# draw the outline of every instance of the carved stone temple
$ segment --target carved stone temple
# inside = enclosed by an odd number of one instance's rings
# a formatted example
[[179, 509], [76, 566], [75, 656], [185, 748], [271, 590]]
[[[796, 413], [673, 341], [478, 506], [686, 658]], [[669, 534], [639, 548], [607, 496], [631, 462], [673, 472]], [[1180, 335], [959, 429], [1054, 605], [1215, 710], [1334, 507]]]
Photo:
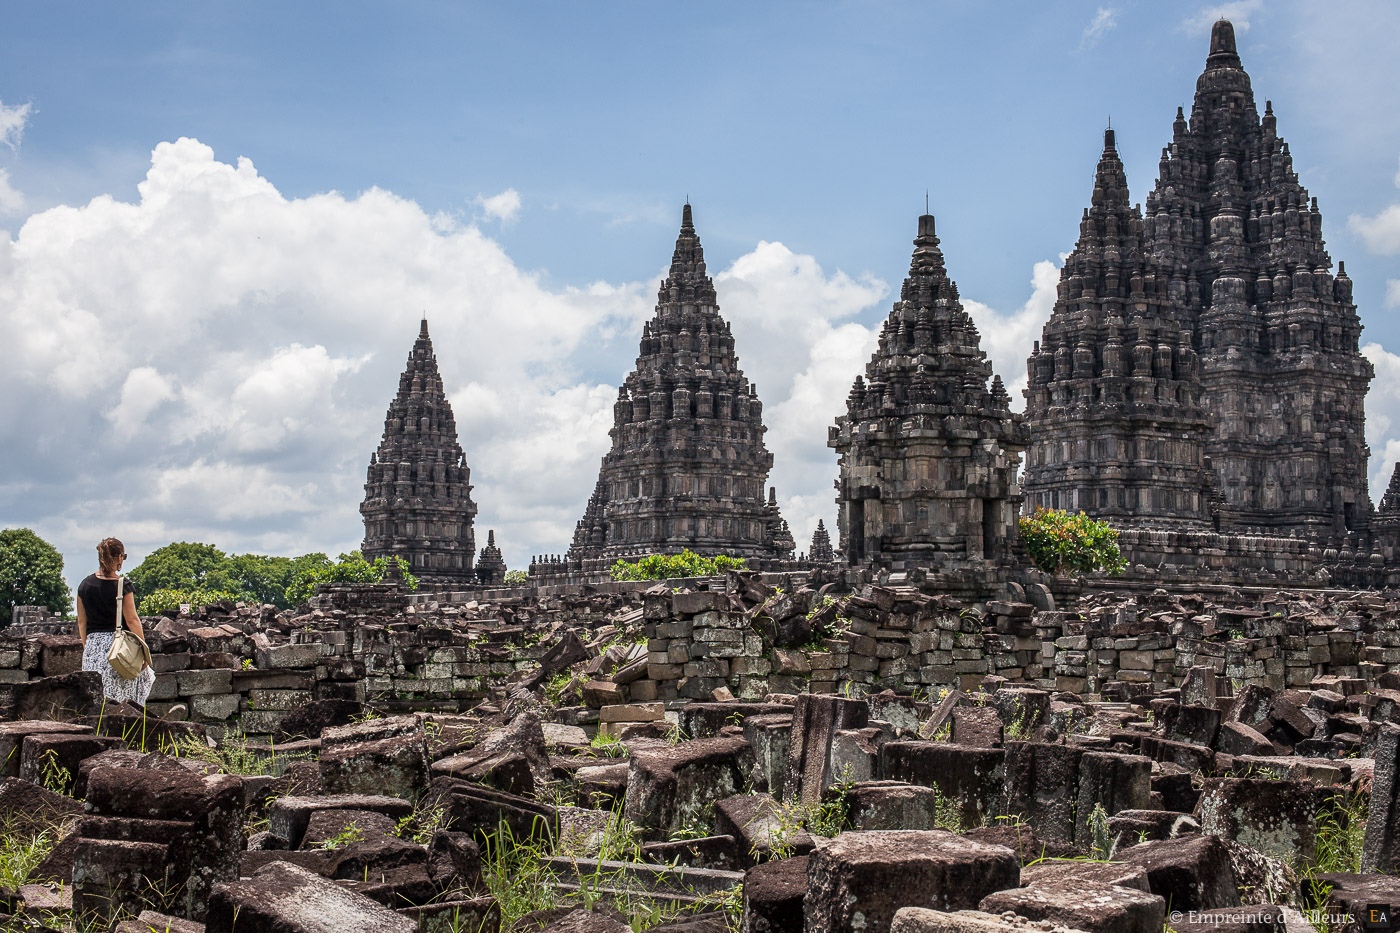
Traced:
[[[1028, 362], [1027, 417], [1034, 433], [1022, 484], [1029, 504], [1082, 510], [1143, 534], [1126, 536], [1127, 549], [1146, 564], [1203, 561], [1222, 569], [1245, 568], [1297, 573], [1339, 558], [1366, 566], [1394, 547], [1371, 536], [1363, 403], [1374, 370], [1359, 350], [1360, 324], [1343, 264], [1333, 277], [1318, 205], [1299, 181], [1288, 145], [1279, 136], [1271, 101], [1259, 115], [1229, 21], [1217, 21], [1188, 121], [1180, 107], [1145, 211], [1131, 205], [1110, 129], [1075, 249], [1064, 266], [1053, 315]], [[1148, 537], [1149, 530], [1187, 537]]]
[[721, 554], [758, 560], [791, 558], [795, 543], [771, 493], [765, 498], [765, 484], [773, 459], [765, 445], [761, 400], [740, 369], [729, 324], [720, 315], [715, 288], [708, 274], [690, 205], [686, 204], [668, 276], [659, 289], [655, 316], [644, 326], [636, 367], [621, 386], [614, 407], [611, 449], [603, 459], [597, 484], [575, 532], [566, 562], [574, 568], [611, 564], [615, 559], [655, 553], [677, 553], [685, 547], [703, 555]]
[[391, 556], [404, 558], [420, 581], [438, 587], [467, 586], [477, 581], [473, 566], [475, 547], [473, 522], [478, 508], [471, 498], [470, 472], [458, 438], [454, 416], [443, 386], [425, 319], [386, 415], [383, 438], [368, 467], [364, 501], [360, 508], [366, 526], [362, 550], [368, 560]]
[[936, 571], [985, 570], [990, 562], [1006, 560], [1015, 541], [1020, 498], [1015, 472], [1030, 436], [1022, 416], [1011, 411], [1007, 392], [981, 349], [978, 329], [960, 302], [956, 285], [948, 278], [932, 215], [920, 216], [910, 268], [899, 298], [881, 330], [878, 348], [848, 395], [847, 410], [830, 430], [828, 443], [839, 455], [838, 499], [840, 544], [845, 563], [901, 571], [924, 567]]

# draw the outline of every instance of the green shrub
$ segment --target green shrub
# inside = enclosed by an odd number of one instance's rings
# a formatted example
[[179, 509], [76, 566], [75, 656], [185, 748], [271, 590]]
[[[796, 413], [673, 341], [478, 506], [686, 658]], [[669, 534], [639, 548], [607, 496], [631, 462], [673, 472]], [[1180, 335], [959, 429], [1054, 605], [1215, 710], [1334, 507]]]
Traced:
[[1091, 519], [1083, 511], [1073, 515], [1067, 511], [1037, 508], [1033, 515], [1019, 519], [1020, 535], [1034, 566], [1045, 573], [1058, 574], [1067, 572], [1088, 573], [1102, 570], [1115, 574], [1121, 573], [1126, 564], [1117, 544], [1118, 532], [1105, 523]]
[[746, 568], [746, 560], [723, 555], [707, 558], [686, 549], [679, 554], [662, 555], [658, 554], [649, 555], [632, 562], [617, 560], [609, 572], [613, 579], [619, 581], [638, 581], [721, 575], [729, 570], [741, 570]]
[[528, 583], [528, 575], [527, 571], [521, 570], [508, 570], [504, 576], [504, 583], [507, 585], [523, 585]]
[[[380, 557], [370, 564], [358, 551], [341, 555], [337, 563], [332, 564], [327, 560], [323, 564], [304, 570], [298, 579], [287, 588], [285, 596], [289, 605], [295, 606], [307, 602], [314, 593], [317, 584], [344, 583], [381, 583], [388, 571], [390, 558]], [[417, 589], [418, 580], [409, 573], [410, 565], [404, 559], [395, 557], [391, 559], [397, 561], [405, 587], [411, 591]]]
[[156, 615], [167, 612], [178, 611], [182, 605], [189, 605], [193, 612], [212, 604], [222, 602], [236, 602], [241, 598], [237, 595], [226, 591], [196, 588], [188, 590], [159, 589], [141, 598], [138, 609], [139, 615]]

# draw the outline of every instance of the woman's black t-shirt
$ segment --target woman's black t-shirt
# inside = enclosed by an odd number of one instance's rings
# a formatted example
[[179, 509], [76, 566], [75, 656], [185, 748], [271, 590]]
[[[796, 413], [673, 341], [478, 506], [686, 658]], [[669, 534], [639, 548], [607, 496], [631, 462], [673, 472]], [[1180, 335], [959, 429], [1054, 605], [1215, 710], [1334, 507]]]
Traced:
[[[93, 574], [85, 578], [79, 585], [77, 595], [82, 602], [85, 610], [87, 632], [115, 632], [117, 580], [102, 579]], [[132, 594], [136, 599], [136, 589], [127, 579], [123, 592]]]

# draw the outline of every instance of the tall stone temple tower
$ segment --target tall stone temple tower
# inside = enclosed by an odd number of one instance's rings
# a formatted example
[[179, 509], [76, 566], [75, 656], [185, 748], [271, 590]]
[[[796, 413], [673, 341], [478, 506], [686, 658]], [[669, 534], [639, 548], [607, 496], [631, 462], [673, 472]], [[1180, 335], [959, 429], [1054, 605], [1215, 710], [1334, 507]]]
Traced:
[[366, 525], [362, 551], [368, 560], [395, 555], [409, 562], [412, 573], [425, 583], [443, 586], [473, 584], [475, 545], [473, 522], [478, 508], [471, 498], [470, 472], [458, 440], [453, 413], [444, 390], [425, 319], [386, 415], [384, 435], [378, 450], [372, 455], [365, 486], [366, 496], [360, 508]]
[[932, 215], [920, 216], [910, 269], [863, 378], [857, 376], [847, 402], [847, 410], [830, 430], [828, 443], [839, 455], [838, 505], [840, 542], [845, 563], [900, 570], [922, 567], [941, 572], [985, 568], [988, 562], [1006, 558], [1015, 537], [1020, 498], [1015, 474], [1029, 437], [1023, 418], [1009, 409], [1009, 396], [981, 350], [978, 328], [960, 304], [956, 285], [948, 278]]
[[1335, 543], [1366, 529], [1371, 513], [1367, 491], [1364, 398], [1374, 371], [1359, 351], [1360, 323], [1343, 265], [1333, 278], [1317, 203], [1299, 183], [1287, 144], [1278, 136], [1271, 102], [1260, 117], [1227, 20], [1214, 25], [1205, 71], [1199, 78], [1189, 123], [1178, 108], [1171, 145], [1163, 150], [1158, 179], [1143, 216], [1127, 208], [1126, 185], [1109, 139], [1076, 251], [1063, 271], [1055, 312], [1029, 364], [1028, 417], [1036, 432], [1024, 480], [1028, 501], [1127, 518], [1128, 523], [1188, 530], [1210, 519], [1220, 531], [1300, 537]]
[[568, 562], [608, 560], [652, 553], [677, 553], [685, 547], [704, 555], [724, 554], [748, 558], [790, 558], [795, 544], [772, 496], [765, 500], [765, 482], [773, 461], [763, 441], [762, 403], [738, 365], [730, 326], [720, 317], [716, 294], [687, 202], [668, 277], [660, 287], [655, 316], [645, 325], [635, 368], [618, 391], [610, 451], [603, 459], [597, 484], [573, 538]]
[[1211, 424], [1202, 403], [1198, 356], [1193, 347], [1191, 323], [1168, 296], [1169, 282], [1144, 252], [1144, 221], [1140, 209], [1130, 204], [1125, 173], [1109, 128], [1096, 173], [1090, 207], [1084, 211], [1077, 244], [1065, 262], [1052, 315], [1029, 360], [1026, 416], [1033, 429], [1023, 479], [1027, 506], [1081, 510], [1123, 526], [1211, 530], [1212, 474], [1207, 471], [1204, 451]]

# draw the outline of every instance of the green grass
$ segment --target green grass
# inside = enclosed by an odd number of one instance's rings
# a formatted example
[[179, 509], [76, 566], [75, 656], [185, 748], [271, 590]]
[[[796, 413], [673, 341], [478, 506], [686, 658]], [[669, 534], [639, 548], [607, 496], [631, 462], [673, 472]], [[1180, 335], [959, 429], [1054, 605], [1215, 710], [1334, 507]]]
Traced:
[[0, 828], [0, 887], [15, 888], [28, 883], [33, 872], [51, 853], [61, 833], [58, 828], [47, 829], [37, 833], [25, 834], [13, 831], [12, 827], [4, 826]]

